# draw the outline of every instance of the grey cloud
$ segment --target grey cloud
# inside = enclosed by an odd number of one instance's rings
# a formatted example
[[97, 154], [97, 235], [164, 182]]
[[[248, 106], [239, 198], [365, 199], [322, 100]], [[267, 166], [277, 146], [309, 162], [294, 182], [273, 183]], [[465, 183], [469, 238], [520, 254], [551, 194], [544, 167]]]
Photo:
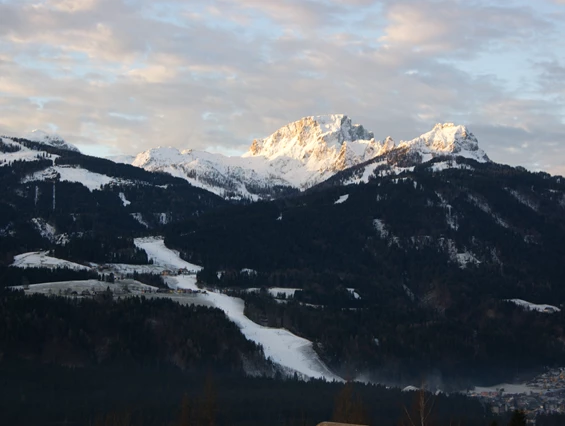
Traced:
[[[99, 0], [90, 9], [71, 13], [52, 9], [30, 11], [13, 0], [0, 6], [14, 17], [0, 34], [0, 91], [8, 94], [0, 99], [0, 132], [20, 133], [54, 124], [69, 141], [91, 146], [102, 145], [130, 154], [159, 145], [204, 149], [210, 146], [243, 149], [256, 137], [265, 136], [286, 123], [306, 115], [344, 112], [374, 131], [378, 138], [410, 139], [431, 128], [436, 121], [471, 123], [471, 128], [494, 160], [502, 162], [548, 164], [556, 171], [565, 167], [554, 160], [565, 157], [561, 151], [564, 131], [557, 101], [523, 99], [521, 94], [508, 92], [497, 76], [473, 76], [458, 59], [519, 41], [522, 50], [534, 50], [539, 44], [532, 36], [553, 38], [555, 29], [541, 16], [524, 7], [499, 8], [478, 3], [464, 5], [454, 2], [383, 2], [383, 16], [373, 24], [376, 2], [368, 0], [335, 0], [319, 2], [237, 0], [175, 2], [188, 17], [197, 4], [200, 19], [186, 18], [180, 27], [176, 21], [149, 19], [141, 8], [155, 6], [158, 2], [125, 3], [118, 1]], [[437, 27], [438, 32], [410, 35], [415, 41], [391, 38], [378, 42], [377, 34], [394, 27], [396, 20], [384, 20], [397, 10], [417, 10], [416, 16]], [[559, 78], [560, 66], [536, 55], [540, 82]], [[343, 24], [365, 19], [363, 31], [344, 30]], [[11, 60], [15, 52], [35, 58], [32, 64]], [[27, 99], [31, 97], [46, 98], [43, 108]], [[40, 56], [46, 47], [53, 51], [50, 57]], [[47, 64], [58, 72], [45, 72]], [[138, 120], [127, 120], [127, 116], [144, 117]], [[217, 9], [206, 12], [211, 3]], [[366, 8], [370, 18], [362, 16]], [[403, 20], [413, 16], [405, 12]]]
[[538, 63], [537, 67], [540, 71], [539, 84], [544, 93], [552, 93], [556, 94], [559, 93], [565, 97], [565, 65], [562, 65], [558, 60], [548, 61], [549, 62]]
[[523, 42], [532, 41], [545, 33], [551, 32], [553, 23], [547, 18], [535, 13], [532, 8], [521, 6], [510, 7], [506, 4], [502, 6], [485, 2], [466, 3], [442, 0], [424, 2], [412, 0], [388, 1], [384, 10], [389, 20], [383, 42], [395, 46], [417, 49], [434, 54], [453, 56], [473, 56], [484, 50], [493, 50], [512, 47], [523, 49], [528, 47]]

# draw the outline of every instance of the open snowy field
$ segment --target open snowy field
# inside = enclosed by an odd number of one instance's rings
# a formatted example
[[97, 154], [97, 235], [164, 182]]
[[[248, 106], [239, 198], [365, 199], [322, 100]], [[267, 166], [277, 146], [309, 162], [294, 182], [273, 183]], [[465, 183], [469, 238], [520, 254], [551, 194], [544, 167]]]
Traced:
[[51, 178], [56, 175], [58, 175], [60, 181], [75, 182], [82, 184], [91, 191], [100, 190], [103, 186], [117, 180], [108, 176], [92, 172], [88, 170], [79, 167], [64, 165], [59, 166], [55, 166], [39, 171], [28, 176], [23, 181], [22, 183], [38, 181], [43, 181]]
[[175, 277], [168, 277], [164, 280], [170, 288], [177, 289], [183, 289], [198, 290], [196, 283], [196, 279], [197, 281], [196, 275], [182, 275]]
[[30, 253], [25, 253], [15, 256], [12, 266], [23, 268], [28, 268], [39, 267], [55, 269], [56, 268], [66, 268], [78, 270], [86, 270], [90, 269], [89, 267], [68, 261], [48, 256], [48, 252], [28, 252]]

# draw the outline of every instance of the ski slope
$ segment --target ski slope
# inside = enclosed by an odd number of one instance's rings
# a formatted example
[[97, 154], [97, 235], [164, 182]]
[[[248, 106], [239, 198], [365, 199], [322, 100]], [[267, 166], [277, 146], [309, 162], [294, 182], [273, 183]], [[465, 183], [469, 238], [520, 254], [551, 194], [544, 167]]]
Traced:
[[265, 355], [275, 363], [283, 367], [287, 372], [292, 373], [296, 372], [306, 378], [315, 378], [329, 380], [342, 380], [329, 370], [316, 354], [310, 341], [295, 335], [287, 330], [265, 327], [255, 323], [244, 315], [244, 301], [238, 298], [228, 296], [223, 294], [210, 292], [207, 296], [217, 308], [221, 309], [230, 319], [239, 326], [245, 337], [263, 346]]
[[79, 167], [63, 165], [61, 166], [54, 166], [34, 173], [23, 179], [22, 183], [50, 180], [51, 179], [57, 179], [60, 181], [80, 183], [91, 191], [100, 190], [103, 186], [117, 181], [117, 179], [87, 170]]
[[[305, 378], [315, 378], [329, 380], [343, 380], [331, 372], [319, 358], [313, 348], [312, 342], [295, 335], [287, 330], [267, 327], [262, 326], [253, 322], [244, 315], [244, 300], [212, 291], [208, 291], [206, 295], [199, 296], [207, 299], [214, 306], [222, 310], [241, 330], [245, 337], [259, 344], [263, 347], [265, 355], [290, 374], [297, 373]], [[145, 250], [150, 258], [157, 264], [164, 264], [179, 268], [200, 268], [181, 259], [176, 252], [167, 248], [162, 238], [154, 237], [135, 240], [136, 246]], [[198, 290], [195, 276], [178, 276], [170, 279], [178, 288]]]
[[153, 260], [153, 264], [170, 269], [186, 269], [190, 271], [196, 272], [202, 269], [202, 267], [187, 262], [180, 258], [178, 252], [169, 249], [165, 246], [163, 237], [151, 237], [147, 238], [136, 238], [134, 241], [135, 246], [146, 251], [148, 258]]

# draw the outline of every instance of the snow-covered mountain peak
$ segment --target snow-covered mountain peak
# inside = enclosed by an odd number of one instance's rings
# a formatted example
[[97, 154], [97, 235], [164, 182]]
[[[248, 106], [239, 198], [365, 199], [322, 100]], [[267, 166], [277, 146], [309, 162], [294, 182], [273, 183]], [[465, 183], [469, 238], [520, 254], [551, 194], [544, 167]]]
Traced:
[[418, 152], [424, 156], [432, 155], [432, 157], [443, 155], [452, 155], [461, 156], [474, 159], [481, 162], [487, 162], [489, 159], [485, 152], [479, 147], [477, 138], [463, 125], [457, 125], [453, 123], [439, 123], [434, 126], [432, 130], [410, 141], [401, 143], [399, 147], [407, 147], [412, 151]]
[[78, 148], [73, 145], [68, 143], [60, 136], [56, 134], [50, 133], [40, 130], [36, 129], [29, 133], [23, 138], [31, 141], [40, 143], [51, 146], [56, 148], [68, 150], [69, 151], [80, 152]]
[[244, 155], [245, 157], [258, 156], [265, 157], [270, 160], [284, 156], [303, 162], [307, 162], [311, 159], [318, 161], [322, 160], [329, 155], [339, 154], [345, 144], [356, 156], [363, 155], [366, 149], [375, 143], [373, 133], [366, 130], [362, 125], [354, 124], [348, 116], [340, 114], [333, 115], [309, 116], [284, 126], [267, 138], [254, 140], [248, 152]]
[[168, 165], [177, 163], [183, 161], [183, 155], [180, 150], [174, 147], [160, 147], [152, 148], [137, 155], [131, 164], [137, 167], [145, 168], [149, 166]]
[[[477, 138], [464, 127], [452, 123], [438, 124], [430, 131], [410, 141], [403, 141], [398, 144], [390, 137], [375, 141], [374, 134], [342, 114], [305, 117], [282, 127], [267, 138], [254, 140], [248, 152], [241, 156], [230, 157], [197, 150], [182, 150], [172, 147], [158, 147], [141, 153], [133, 160], [132, 165], [154, 171], [166, 172], [174, 176], [188, 180], [194, 185], [211, 191], [225, 198], [240, 199], [260, 199], [280, 195], [282, 191], [307, 189], [350, 167], [358, 165], [392, 152], [399, 152], [391, 158], [412, 165], [428, 161], [437, 156], [462, 156], [484, 162], [489, 160], [486, 154], [478, 148]], [[366, 179], [374, 170], [375, 164], [367, 166]]]
[[383, 150], [388, 151], [389, 151], [395, 148], [396, 144], [392, 137], [388, 136], [387, 136], [382, 144]]

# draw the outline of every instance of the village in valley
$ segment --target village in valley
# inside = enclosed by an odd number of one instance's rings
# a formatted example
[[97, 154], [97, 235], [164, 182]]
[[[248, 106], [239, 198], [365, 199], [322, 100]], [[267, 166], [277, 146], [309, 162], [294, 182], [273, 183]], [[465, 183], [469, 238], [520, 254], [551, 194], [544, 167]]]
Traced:
[[535, 377], [531, 380], [524, 384], [518, 385], [501, 385], [488, 388], [477, 388], [467, 393], [468, 396], [477, 398], [490, 406], [493, 414], [502, 414], [516, 410], [523, 410], [527, 415], [529, 423], [534, 424], [537, 416], [541, 414], [561, 413], [565, 413], [565, 368], [558, 368], [556, 369], [551, 369]]

